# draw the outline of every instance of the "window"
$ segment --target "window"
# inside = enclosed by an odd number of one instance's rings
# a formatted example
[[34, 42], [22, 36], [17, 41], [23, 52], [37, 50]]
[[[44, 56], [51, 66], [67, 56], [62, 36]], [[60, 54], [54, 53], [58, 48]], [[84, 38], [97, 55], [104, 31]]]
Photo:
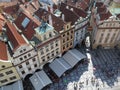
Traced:
[[65, 47], [68, 47], [69, 46], [67, 42], [67, 46]]
[[63, 43], [65, 43], [65, 39], [63, 39]]
[[21, 56], [20, 60], [22, 61], [23, 59]]
[[20, 53], [22, 53], [22, 50], [20, 50]]
[[63, 38], [65, 35], [66, 34], [63, 34]]
[[46, 52], [50, 51], [49, 50], [48, 46], [46, 46]]
[[69, 37], [67, 37], [67, 42], [69, 39]]
[[17, 66], [20, 68], [22, 68], [22, 65]]
[[67, 32], [67, 35], [69, 35], [69, 32]]
[[49, 36], [50, 37], [52, 37], [52, 33], [50, 31]]
[[2, 73], [0, 73], [0, 77], [3, 77], [5, 75]]
[[63, 51], [65, 48], [65, 46], [63, 46]]
[[72, 42], [69, 44], [72, 45]]
[[26, 62], [26, 65], [29, 65], [29, 62]]
[[34, 62], [37, 60], [34, 58], [31, 60]]
[[56, 43], [56, 46], [58, 46], [58, 43]]
[[12, 80], [16, 79], [16, 76], [12, 76], [14, 77], [10, 77], [10, 80]]
[[49, 44], [51, 45], [51, 49], [55, 48], [54, 47], [53, 43]]
[[26, 17], [25, 17], [21, 24], [25, 29], [26, 27], [29, 23], [31, 21]]
[[54, 51], [50, 52], [52, 53], [52, 56], [54, 56]]
[[14, 72], [11, 70], [9, 71], [7, 71], [6, 74], [9, 75], [7, 74], [12, 74]]
[[25, 73], [24, 69], [21, 73], [24, 74], [25, 74]]
[[29, 57], [32, 55], [29, 53], [28, 56]]
[[31, 67], [29, 67], [28, 69], [30, 72], [31, 68]]
[[37, 67], [37, 64], [34, 64], [34, 67]]
[[73, 38], [72, 34], [71, 36], [71, 40]]
[[7, 81], [9, 80], [5, 79], [0, 81], [2, 83], [8, 82]]
[[45, 54], [44, 53], [43, 48], [41, 48], [40, 51], [41, 55]]
[[25, 60], [27, 57], [28, 56], [24, 56]]
[[2, 65], [2, 68], [5, 68], [5, 65]]
[[73, 31], [70, 32], [73, 33]]
[[22, 49], [25, 51], [26, 51], [26, 49]]
[[45, 34], [44, 36], [44, 40], [46, 40], [47, 39]]
[[45, 56], [41, 57], [42, 61], [44, 62], [45, 60]]

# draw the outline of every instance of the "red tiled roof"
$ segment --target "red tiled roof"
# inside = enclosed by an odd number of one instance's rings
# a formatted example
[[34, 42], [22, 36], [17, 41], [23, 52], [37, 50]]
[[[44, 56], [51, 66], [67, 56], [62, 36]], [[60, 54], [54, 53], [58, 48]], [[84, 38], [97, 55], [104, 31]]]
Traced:
[[117, 16], [120, 20], [120, 14], [119, 14]]
[[[40, 27], [41, 22], [28, 13], [26, 12], [21, 12], [18, 17], [15, 21], [16, 26], [20, 29], [21, 29], [23, 33], [27, 38], [28, 39], [30, 40], [33, 36], [35, 33], [34, 28], [38, 27], [39, 25]], [[23, 20], [27, 17], [30, 21], [26, 27], [24, 28], [22, 25]]]
[[67, 22], [71, 22], [72, 25], [76, 24], [75, 23], [79, 18], [79, 16], [75, 13], [72, 11], [68, 9], [65, 9], [67, 8], [63, 6], [65, 5], [61, 4], [60, 8], [60, 12], [61, 10], [62, 14], [64, 14], [65, 19], [64, 17], [66, 23]]
[[53, 26], [54, 27], [56, 31], [61, 31], [62, 30], [65, 23], [61, 18], [57, 17], [51, 13], [42, 8], [39, 9], [39, 10], [34, 13], [41, 19], [42, 19], [43, 15], [49, 22], [49, 15], [51, 15], [51, 18]]
[[22, 45], [27, 44], [23, 37], [18, 33], [14, 25], [9, 22], [7, 22], [6, 26], [7, 30], [7, 34], [8, 38], [12, 44], [13, 46], [13, 51], [14, 51]]
[[107, 7], [106, 9], [105, 5], [101, 6], [103, 7], [98, 7], [97, 9], [97, 13], [105, 13], [107, 11]]
[[98, 7], [100, 7], [104, 5], [103, 2], [96, 2], [95, 6]]
[[2, 41], [0, 41], [0, 60], [8, 60], [7, 52], [7, 48], [5, 43]]
[[73, 8], [73, 12], [74, 12], [80, 16], [80, 17], [84, 17], [84, 19], [87, 15], [87, 13], [81, 9], [75, 7], [70, 5], [68, 5], [64, 3], [61, 4], [65, 6], [63, 7], [69, 6], [69, 9]]
[[100, 18], [100, 20], [106, 20], [111, 16], [113, 15], [108, 11], [105, 13], [103, 13], [99, 14]]
[[1, 13], [0, 16], [0, 20], [5, 21], [5, 19]]
[[3, 11], [7, 13], [12, 15], [17, 13], [17, 12], [19, 8], [18, 2], [14, 1], [15, 2], [11, 2], [6, 5], [5, 6], [3, 9]]
[[3, 15], [0, 14], [0, 32], [2, 32], [2, 28], [4, 24], [5, 20], [5, 17], [4, 19]]
[[70, 5], [74, 6], [75, 7], [83, 9], [81, 10], [86, 10], [88, 8], [89, 0], [85, 0], [84, 2], [84, 0], [78, 1], [76, 1], [76, 3], [72, 1], [74, 0], [67, 0], [67, 4]]

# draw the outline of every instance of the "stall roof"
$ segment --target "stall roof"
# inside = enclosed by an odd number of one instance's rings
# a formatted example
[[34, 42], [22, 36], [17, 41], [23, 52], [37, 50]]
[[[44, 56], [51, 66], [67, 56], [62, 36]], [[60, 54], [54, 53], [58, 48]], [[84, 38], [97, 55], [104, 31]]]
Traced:
[[75, 49], [71, 49], [73, 50], [69, 50], [64, 56], [63, 54], [63, 57], [65, 60], [67, 62], [73, 67], [81, 60], [87, 57], [84, 55], [79, 51]]
[[50, 64], [49, 65], [50, 68], [55, 72], [58, 77], [61, 77], [63, 73], [71, 68], [71, 66], [62, 58], [58, 58], [56, 59]]
[[36, 90], [40, 90], [51, 83], [52, 83], [52, 82], [45, 72], [43, 70], [38, 72], [36, 72], [32, 77], [31, 75], [30, 80], [32, 84], [35, 89]]
[[23, 90], [23, 85], [21, 80], [18, 81], [10, 85], [5, 85], [7, 86], [0, 87], [0, 90]]

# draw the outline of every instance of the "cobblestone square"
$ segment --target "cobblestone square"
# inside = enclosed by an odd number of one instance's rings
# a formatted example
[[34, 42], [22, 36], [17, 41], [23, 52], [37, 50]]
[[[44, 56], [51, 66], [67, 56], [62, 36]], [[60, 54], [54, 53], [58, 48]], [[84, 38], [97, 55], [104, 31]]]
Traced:
[[[77, 49], [85, 55], [88, 56], [88, 54], [91, 56], [87, 58], [91, 59], [89, 60], [91, 61], [87, 64], [82, 64], [80, 63], [75, 69], [71, 71], [65, 76], [61, 77], [60, 81], [57, 83], [51, 84], [49, 89], [47, 90], [120, 90], [120, 55], [119, 57], [118, 52], [120, 52], [120, 50], [110, 49], [102, 49], [92, 50], [88, 53], [84, 48], [80, 48], [82, 49]], [[97, 56], [96, 57], [96, 52], [99, 55]]]

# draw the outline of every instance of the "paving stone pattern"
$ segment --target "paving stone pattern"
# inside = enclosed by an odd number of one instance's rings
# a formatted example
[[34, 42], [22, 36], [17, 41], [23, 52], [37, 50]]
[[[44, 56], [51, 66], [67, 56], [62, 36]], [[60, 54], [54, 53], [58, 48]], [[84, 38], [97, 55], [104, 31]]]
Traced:
[[86, 63], [82, 64], [81, 63], [73, 70], [68, 74], [67, 75], [62, 77], [58, 83], [54, 83], [49, 86], [51, 87], [47, 89], [50, 90], [120, 90], [120, 55], [119, 57], [118, 52], [120, 52], [120, 50], [110, 49], [98, 49], [87, 52], [84, 48], [82, 48], [78, 50], [87, 56], [88, 53], [91, 57], [87, 57], [91, 60], [90, 61], [87, 65]]

